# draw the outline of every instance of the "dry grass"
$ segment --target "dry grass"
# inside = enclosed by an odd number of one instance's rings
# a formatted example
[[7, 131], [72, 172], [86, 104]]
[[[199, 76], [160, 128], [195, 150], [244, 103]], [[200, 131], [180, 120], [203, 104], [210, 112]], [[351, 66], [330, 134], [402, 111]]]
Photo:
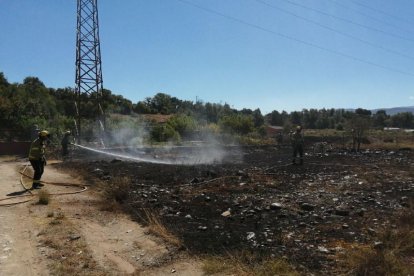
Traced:
[[38, 204], [44, 205], [48, 205], [50, 200], [50, 193], [45, 189], [41, 190], [40, 190], [37, 195], [38, 195]]
[[361, 249], [352, 253], [349, 258], [350, 266], [352, 269], [352, 275], [411, 275], [414, 271], [410, 264], [402, 261], [398, 256], [394, 255], [392, 251], [377, 250], [372, 248], [367, 248]]
[[85, 172], [87, 171], [77, 169], [72, 167], [60, 167], [59, 169], [70, 175], [74, 178], [78, 178], [81, 183], [88, 183], [92, 186], [95, 187], [95, 191], [102, 192], [101, 201], [97, 203], [99, 210], [102, 211], [118, 213], [122, 211], [120, 203], [124, 201], [128, 197], [128, 193], [130, 182], [130, 178], [126, 177], [117, 177], [113, 178], [108, 182], [103, 181], [97, 178], [92, 174]]
[[374, 149], [393, 150], [398, 150], [403, 148], [407, 148], [414, 149], [414, 143], [407, 141], [403, 142], [397, 143], [376, 142], [372, 143], [368, 145], [364, 145], [364, 148], [369, 149]]
[[[403, 148], [407, 148], [414, 149], [414, 133], [406, 133], [402, 131], [393, 132], [387, 131], [370, 129], [370, 130], [366, 132], [365, 136], [369, 141], [371, 143], [361, 145], [362, 149], [376, 149], [397, 150]], [[351, 139], [350, 133], [347, 131], [340, 131], [332, 129], [305, 129], [305, 141], [307, 136], [308, 137], [326, 138], [326, 139], [334, 137], [339, 138], [344, 138], [347, 148], [352, 145], [348, 143]], [[342, 146], [338, 140], [338, 146]]]
[[152, 212], [148, 210], [144, 210], [145, 212], [146, 219], [145, 219], [148, 226], [148, 229], [150, 233], [161, 238], [165, 241], [177, 247], [181, 247], [182, 243], [180, 239], [178, 238], [168, 230], [156, 215]]
[[386, 229], [379, 234], [377, 238], [382, 243], [375, 247], [373, 246], [357, 248], [350, 252], [346, 261], [346, 265], [353, 275], [414, 275], [414, 206], [411, 201], [411, 207], [399, 215], [396, 229]]
[[110, 212], [114, 213], [118, 213], [122, 212], [122, 208], [120, 204], [120, 203], [115, 200], [104, 199], [98, 203], [99, 207], [98, 205], [100, 211]]
[[283, 275], [295, 276], [300, 275], [286, 260], [282, 259], [261, 258], [255, 254], [246, 252], [239, 252], [231, 254], [227, 254], [227, 256], [208, 256], [204, 258], [202, 269], [205, 274], [208, 275], [218, 274], [247, 276], [250, 275], [264, 276]]
[[59, 212], [52, 217], [50, 217], [50, 222], [41, 232], [41, 238], [40, 242], [42, 246], [47, 248], [46, 254], [48, 259], [50, 260], [49, 267], [52, 275], [89, 275], [96, 276], [107, 275], [103, 269], [98, 266], [86, 244], [85, 240], [81, 237], [76, 237], [78, 231], [65, 217], [63, 213]]
[[125, 201], [128, 197], [131, 183], [131, 179], [128, 177], [114, 177], [104, 187], [104, 196], [106, 200], [114, 200], [117, 202], [121, 203]]
[[127, 177], [115, 177], [108, 182], [104, 182], [98, 183], [99, 188], [101, 188], [103, 192], [102, 200], [100, 204], [99, 209], [102, 211], [118, 213], [122, 211], [122, 207], [121, 205], [128, 197], [131, 183], [131, 179]]

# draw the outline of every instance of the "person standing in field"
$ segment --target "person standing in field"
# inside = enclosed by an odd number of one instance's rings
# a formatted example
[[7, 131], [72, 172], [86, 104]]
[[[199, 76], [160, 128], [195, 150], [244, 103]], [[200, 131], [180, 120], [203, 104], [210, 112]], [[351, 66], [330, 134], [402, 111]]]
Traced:
[[62, 154], [63, 158], [67, 157], [69, 153], [68, 146], [68, 145], [72, 143], [71, 139], [70, 138], [71, 133], [70, 131], [66, 131], [63, 138], [62, 138], [61, 142], [62, 150]]
[[298, 154], [299, 156], [299, 164], [302, 165], [303, 165], [304, 144], [304, 137], [302, 132], [302, 128], [301, 126], [297, 126], [295, 132], [291, 133], [290, 137], [291, 139], [293, 151], [293, 157], [292, 164], [296, 165], [296, 160]]
[[32, 189], [39, 189], [44, 185], [39, 182], [42, 176], [44, 171], [44, 167], [47, 164], [45, 156], [45, 151], [46, 145], [50, 136], [48, 131], [43, 130], [38, 133], [38, 137], [31, 144], [29, 155], [29, 160], [34, 171], [33, 182]]

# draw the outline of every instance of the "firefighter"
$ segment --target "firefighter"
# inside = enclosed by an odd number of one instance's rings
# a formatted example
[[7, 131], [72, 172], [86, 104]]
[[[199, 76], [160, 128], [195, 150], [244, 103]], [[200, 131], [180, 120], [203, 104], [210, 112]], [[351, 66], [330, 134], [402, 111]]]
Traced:
[[71, 144], [70, 137], [71, 133], [69, 130], [65, 132], [64, 136], [61, 141], [62, 151], [62, 156], [65, 158], [69, 153], [68, 149], [68, 145]]
[[292, 164], [296, 164], [296, 158], [299, 153], [300, 162], [300, 165], [303, 165], [304, 142], [304, 138], [302, 132], [302, 128], [301, 126], [297, 126], [295, 132], [291, 133], [290, 137], [291, 139], [293, 150], [293, 159]]
[[39, 182], [44, 171], [44, 167], [47, 163], [45, 157], [45, 149], [50, 137], [49, 131], [43, 130], [38, 133], [38, 138], [33, 141], [30, 148], [29, 155], [29, 160], [33, 168], [34, 172], [32, 189], [39, 189], [44, 185]]

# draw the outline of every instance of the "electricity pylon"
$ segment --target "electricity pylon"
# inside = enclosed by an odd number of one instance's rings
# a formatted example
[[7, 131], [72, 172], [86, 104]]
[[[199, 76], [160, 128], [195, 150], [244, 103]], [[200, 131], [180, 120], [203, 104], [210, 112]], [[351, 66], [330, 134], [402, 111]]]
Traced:
[[77, 0], [77, 28], [76, 51], [76, 83], [75, 88], [76, 100], [75, 102], [77, 114], [76, 124], [77, 136], [77, 142], [80, 143], [81, 131], [81, 119], [83, 112], [81, 102], [82, 102], [82, 95], [95, 96], [96, 115], [99, 120], [101, 133], [104, 131], [104, 113], [101, 105], [101, 101], [103, 89], [103, 83], [101, 65], [101, 57], [99, 33], [98, 11], [97, 4], [97, 0]]

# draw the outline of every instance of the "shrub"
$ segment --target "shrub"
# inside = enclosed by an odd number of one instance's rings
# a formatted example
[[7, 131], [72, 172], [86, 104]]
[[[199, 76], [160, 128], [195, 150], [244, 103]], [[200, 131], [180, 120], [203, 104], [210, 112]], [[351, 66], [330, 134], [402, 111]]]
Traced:
[[114, 200], [117, 202], [121, 203], [125, 201], [128, 197], [128, 191], [130, 190], [131, 180], [127, 177], [113, 177], [109, 183], [108, 182], [109, 186], [104, 187], [104, 192], [106, 200], [112, 201]]
[[151, 131], [151, 136], [152, 140], [159, 142], [174, 141], [179, 141], [182, 139], [181, 138], [178, 132], [174, 130], [174, 129], [171, 125], [167, 124], [163, 125], [159, 124], [153, 127]]

